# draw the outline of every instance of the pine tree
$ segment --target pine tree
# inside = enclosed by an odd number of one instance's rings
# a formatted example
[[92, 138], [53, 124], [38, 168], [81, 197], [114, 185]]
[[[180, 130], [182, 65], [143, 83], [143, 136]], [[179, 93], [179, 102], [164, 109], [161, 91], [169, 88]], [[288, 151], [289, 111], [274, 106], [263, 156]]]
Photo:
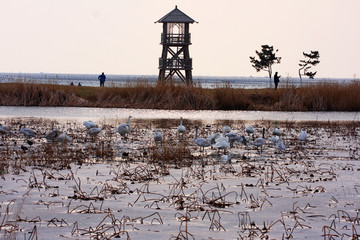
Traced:
[[272, 88], [272, 65], [275, 64], [279, 64], [281, 60], [281, 57], [276, 57], [276, 52], [278, 52], [278, 49], [274, 52], [273, 46], [264, 45], [260, 46], [262, 47], [261, 52], [257, 51], [256, 50], [256, 55], [257, 53], [259, 60], [254, 57], [250, 57], [250, 61], [252, 65], [256, 70], [258, 72], [262, 70], [268, 72], [268, 73], [270, 80], [270, 88]]
[[319, 62], [320, 64], [319, 58], [320, 56], [318, 51], [310, 51], [312, 52], [308, 53], [303, 52], [304, 58], [305, 58], [304, 60], [300, 60], [299, 66], [300, 66], [299, 70], [299, 74], [301, 85], [302, 83], [302, 76], [308, 76], [310, 80], [311, 79], [314, 79], [315, 74], [316, 76], [317, 71], [313, 72], [309, 71], [310, 68], [317, 65]]

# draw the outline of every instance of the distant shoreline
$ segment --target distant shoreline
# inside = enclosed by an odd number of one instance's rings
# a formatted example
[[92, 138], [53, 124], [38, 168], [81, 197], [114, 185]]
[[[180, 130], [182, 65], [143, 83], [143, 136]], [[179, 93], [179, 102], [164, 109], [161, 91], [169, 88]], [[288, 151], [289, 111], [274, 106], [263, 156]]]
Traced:
[[[76, 74], [54, 73], [0, 73], [0, 83], [35, 83], [44, 84], [69, 85], [72, 81], [76, 85], [80, 84], [83, 86], [98, 86], [98, 74]], [[203, 86], [201, 88], [215, 88], [225, 83], [230, 83], [233, 88], [243, 88], [247, 89], [264, 88], [269, 88], [270, 79], [266, 76], [261, 77], [253, 76], [193, 76], [193, 80], [194, 84]], [[152, 84], [156, 84], [159, 75], [147, 75], [115, 74], [106, 74], [107, 78], [106, 85], [109, 86], [123, 87], [138, 81], [144, 81]], [[355, 80], [352, 78], [320, 78], [312, 79], [304, 78], [301, 83], [306, 84], [316, 84], [320, 82], [343, 83], [348, 83]], [[300, 86], [301, 82], [298, 77], [289, 77], [283, 76], [281, 79], [280, 85], [291, 84], [291, 85]], [[175, 78], [174, 82], [178, 82], [179, 80]]]

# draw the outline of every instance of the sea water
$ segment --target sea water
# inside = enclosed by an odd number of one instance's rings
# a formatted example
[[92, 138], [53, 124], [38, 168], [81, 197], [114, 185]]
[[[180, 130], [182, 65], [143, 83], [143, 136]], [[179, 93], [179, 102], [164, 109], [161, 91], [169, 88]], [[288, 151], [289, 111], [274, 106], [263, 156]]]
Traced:
[[[44, 73], [0, 73], [0, 83], [9, 82], [15, 82], [34, 83], [47, 84], [70, 85], [71, 81], [76, 87], [79, 83], [83, 86], [99, 86], [98, 74], [66, 74]], [[224, 86], [226, 85], [235, 88], [253, 89], [258, 88], [270, 88], [270, 81], [268, 77], [251, 77], [253, 76], [245, 77], [211, 76], [194, 76], [193, 81], [196, 85], [205, 88], [214, 88]], [[106, 74], [107, 79], [106, 80], [105, 86], [112, 86], [119, 87], [128, 86], [132, 84], [135, 84], [140, 81], [144, 81], [150, 84], [155, 84], [158, 77], [157, 75], [116, 75]], [[313, 79], [303, 78], [301, 83], [299, 78], [286, 77], [282, 76], [279, 86], [291, 85], [298, 86], [302, 84], [312, 84], [320, 82], [339, 83], [345, 83], [355, 81], [355, 79], [343, 78], [339, 79], [329, 78], [319, 78]]]

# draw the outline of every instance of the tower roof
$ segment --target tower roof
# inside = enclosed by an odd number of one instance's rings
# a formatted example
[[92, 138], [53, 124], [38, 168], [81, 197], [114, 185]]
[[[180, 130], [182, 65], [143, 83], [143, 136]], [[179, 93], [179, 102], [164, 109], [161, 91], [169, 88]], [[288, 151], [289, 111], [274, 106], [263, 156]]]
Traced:
[[156, 22], [158, 23], [193, 23], [196, 21], [191, 18], [178, 9], [176, 5], [175, 8], [175, 9], [170, 12], [163, 17]]

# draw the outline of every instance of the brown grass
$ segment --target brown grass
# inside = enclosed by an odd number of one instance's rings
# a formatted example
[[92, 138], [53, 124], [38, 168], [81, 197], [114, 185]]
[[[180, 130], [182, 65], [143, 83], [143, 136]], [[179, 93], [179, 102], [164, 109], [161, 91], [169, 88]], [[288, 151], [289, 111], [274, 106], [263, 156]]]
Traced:
[[269, 89], [237, 89], [231, 88], [230, 84], [225, 84], [214, 89], [203, 89], [200, 85], [196, 87], [171, 84], [158, 84], [154, 86], [144, 81], [140, 81], [124, 87], [108, 87], [104, 88], [94, 87], [85, 87], [23, 83], [0, 83], [0, 105], [7, 106], [45, 106], [100, 107], [137, 108], [183, 110], [261, 110], [284, 111], [360, 111], [360, 82], [331, 84], [327, 83], [321, 83], [314, 85], [306, 85], [302, 87], [286, 86], [277, 90]]

